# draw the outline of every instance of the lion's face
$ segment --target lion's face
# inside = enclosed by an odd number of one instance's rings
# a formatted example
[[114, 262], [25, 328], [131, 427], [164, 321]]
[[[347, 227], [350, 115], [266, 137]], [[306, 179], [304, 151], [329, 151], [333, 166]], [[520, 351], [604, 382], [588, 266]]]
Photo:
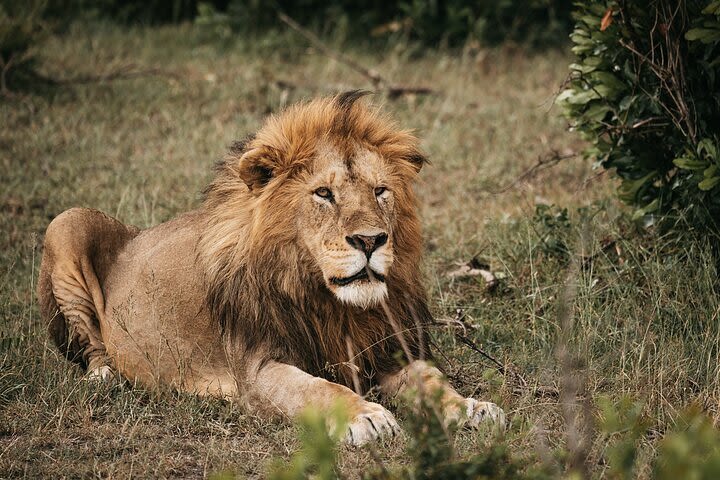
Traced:
[[234, 298], [233, 282], [242, 277], [267, 292], [285, 292], [294, 303], [303, 301], [306, 293], [325, 287], [341, 302], [367, 308], [376, 305], [390, 293], [411, 285], [419, 292], [418, 268], [421, 252], [420, 230], [412, 184], [426, 160], [419, 148], [417, 138], [410, 132], [402, 130], [376, 110], [370, 110], [358, 101], [364, 92], [349, 92], [338, 96], [296, 105], [269, 119], [255, 136], [234, 145], [209, 189], [205, 205], [210, 214], [208, 231], [202, 236], [201, 249], [210, 280], [224, 296], [222, 302]]
[[387, 296], [385, 280], [393, 264], [393, 226], [395, 218], [392, 172], [379, 154], [358, 145], [345, 154], [328, 144], [319, 146], [312, 166], [301, 181], [303, 199], [296, 220], [300, 239], [307, 248], [322, 273], [325, 284], [341, 301], [365, 308], [376, 304]]

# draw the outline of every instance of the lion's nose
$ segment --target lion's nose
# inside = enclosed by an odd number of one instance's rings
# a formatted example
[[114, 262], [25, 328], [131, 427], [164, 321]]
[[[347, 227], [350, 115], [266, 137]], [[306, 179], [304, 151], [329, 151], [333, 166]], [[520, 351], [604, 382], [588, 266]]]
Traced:
[[346, 242], [353, 247], [365, 253], [368, 258], [372, 255], [372, 253], [386, 243], [388, 238], [387, 234], [383, 232], [379, 234], [370, 236], [366, 235], [360, 235], [358, 234], [350, 236], [346, 236]]

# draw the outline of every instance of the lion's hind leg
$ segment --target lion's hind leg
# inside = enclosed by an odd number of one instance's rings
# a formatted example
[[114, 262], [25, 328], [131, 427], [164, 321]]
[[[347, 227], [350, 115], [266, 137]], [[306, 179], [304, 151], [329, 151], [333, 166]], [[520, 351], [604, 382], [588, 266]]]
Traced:
[[61, 213], [47, 228], [38, 288], [42, 315], [56, 344], [69, 359], [78, 363], [88, 370], [89, 377], [108, 381], [113, 376], [110, 361], [106, 354], [101, 325], [105, 302], [99, 275], [107, 272], [122, 245], [137, 233], [133, 230], [98, 211], [78, 208]]

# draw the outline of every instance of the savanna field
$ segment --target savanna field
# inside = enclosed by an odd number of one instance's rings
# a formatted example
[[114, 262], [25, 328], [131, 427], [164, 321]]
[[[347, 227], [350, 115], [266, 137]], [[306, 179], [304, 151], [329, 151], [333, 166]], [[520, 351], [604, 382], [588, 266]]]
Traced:
[[[524, 468], [541, 469], [558, 478], [576, 455], [596, 478], [617, 478], [613, 461], [628, 430], [636, 432], [636, 477], [651, 478], [653, 461], [667, 432], [685, 429], [689, 411], [704, 412], [713, 424], [720, 420], [720, 290], [716, 261], [704, 243], [679, 243], [656, 230], [640, 228], [631, 218], [631, 211], [616, 198], [616, 179], [581, 155], [585, 145], [553, 103], [567, 76], [571, 54], [563, 48], [535, 51], [513, 46], [486, 48], [471, 44], [460, 50], [419, 50], [402, 43], [382, 49], [353, 48], [330, 41], [329, 45], [398, 84], [432, 87], [434, 93], [389, 97], [380, 92], [370, 98], [403, 125], [416, 131], [432, 163], [423, 169], [417, 187], [425, 241], [425, 278], [437, 324], [432, 329], [435, 360], [463, 395], [494, 401], [506, 410], [509, 426], [504, 435], [460, 430], [451, 440], [460, 459], [502, 443]], [[81, 370], [64, 359], [47, 336], [39, 316], [35, 290], [44, 231], [53, 216], [72, 206], [93, 207], [144, 229], [200, 205], [202, 191], [231, 142], [257, 130], [266, 116], [296, 101], [357, 88], [374, 89], [368, 79], [318, 50], [292, 31], [259, 37], [218, 40], [191, 26], [122, 27], [75, 24], [66, 34], [49, 37], [38, 54], [42, 74], [59, 82], [31, 91], [20, 91], [0, 99], [0, 478], [200, 478], [217, 475], [264, 479], [272, 463], [289, 458], [299, 449], [298, 427], [262, 420], [227, 402], [121, 384], [104, 385], [86, 380]], [[359, 478], [370, 468], [394, 468], [411, 463], [407, 437], [360, 450], [341, 446], [338, 459], [342, 478]]]

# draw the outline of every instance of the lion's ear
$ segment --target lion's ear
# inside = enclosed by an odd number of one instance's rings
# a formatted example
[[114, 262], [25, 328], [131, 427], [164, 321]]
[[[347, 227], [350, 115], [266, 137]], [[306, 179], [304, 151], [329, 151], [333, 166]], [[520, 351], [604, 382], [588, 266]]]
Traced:
[[414, 153], [407, 157], [407, 161], [412, 165], [416, 172], [419, 172], [425, 164], [429, 163], [429, 159], [419, 151]]
[[270, 157], [263, 149], [257, 148], [243, 153], [239, 160], [238, 169], [238, 174], [243, 181], [253, 193], [257, 193], [273, 178], [274, 174], [275, 164]]

